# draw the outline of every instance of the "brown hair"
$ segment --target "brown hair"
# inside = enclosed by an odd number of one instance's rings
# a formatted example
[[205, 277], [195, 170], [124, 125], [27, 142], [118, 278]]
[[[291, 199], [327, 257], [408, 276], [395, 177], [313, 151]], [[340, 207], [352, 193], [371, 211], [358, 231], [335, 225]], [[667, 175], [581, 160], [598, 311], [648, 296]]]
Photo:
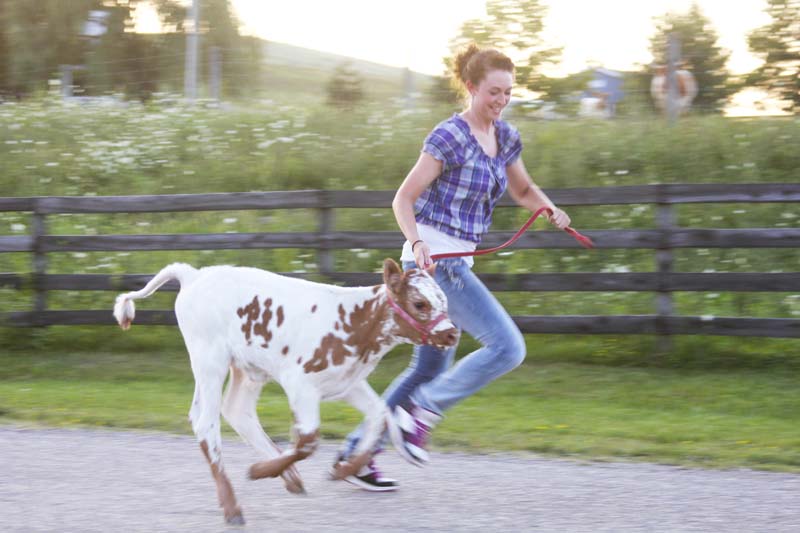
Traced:
[[475, 43], [471, 43], [467, 48], [458, 53], [453, 62], [453, 68], [454, 78], [466, 86], [467, 81], [471, 82], [475, 86], [479, 85], [489, 71], [494, 70], [502, 70], [514, 74], [514, 65], [511, 59], [503, 53], [493, 49], [485, 49], [481, 50]]

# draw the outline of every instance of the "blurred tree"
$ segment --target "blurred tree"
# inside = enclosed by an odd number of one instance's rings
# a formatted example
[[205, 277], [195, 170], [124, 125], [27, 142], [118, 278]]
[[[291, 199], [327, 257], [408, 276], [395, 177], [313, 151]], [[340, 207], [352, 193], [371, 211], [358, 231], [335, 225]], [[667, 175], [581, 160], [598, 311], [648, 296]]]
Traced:
[[6, 39], [6, 55], [4, 59], [6, 66], [6, 88], [18, 93], [25, 93], [35, 90], [46, 90], [47, 80], [58, 75], [59, 64], [81, 64], [83, 46], [79, 35], [89, 10], [99, 6], [101, 0], [75, 0], [69, 3], [57, 0], [41, 0], [35, 3], [23, 0], [5, 0], [4, 5], [1, 30]]
[[[187, 10], [183, 0], [0, 0], [0, 74], [2, 78], [0, 89], [20, 93], [46, 89], [48, 80], [59, 76], [59, 65], [84, 65], [87, 72], [79, 74], [80, 83], [89, 95], [116, 91], [143, 98], [163, 86], [175, 88], [180, 86], [183, 78], [185, 41], [182, 37]], [[238, 25], [228, 0], [202, 0], [201, 30], [204, 34], [202, 57], [208, 58], [208, 48], [212, 46], [219, 48], [224, 59], [225, 86], [231, 93], [259, 82], [260, 60], [259, 49], [252, 40], [238, 35]], [[157, 36], [133, 33], [136, 7], [148, 1], [156, 8], [165, 33]], [[91, 36], [85, 30], [92, 11], [102, 13], [96, 20]], [[208, 69], [207, 61], [201, 61], [201, 72]]]
[[[187, 14], [187, 6], [175, 0], [149, 0], [149, 3], [155, 7], [160, 21], [166, 32], [175, 32], [182, 33], [184, 30], [184, 24]], [[133, 2], [140, 2], [143, 0], [133, 0]]]
[[436, 105], [441, 104], [447, 104], [458, 105], [461, 100], [458, 90], [454, 86], [450, 76], [433, 76], [433, 80], [428, 86], [426, 95], [429, 101]]
[[326, 87], [328, 104], [337, 107], [351, 108], [356, 104], [364, 99], [363, 81], [360, 75], [353, 67], [351, 61], [344, 61], [336, 67]]
[[729, 97], [737, 91], [738, 87], [730, 81], [726, 65], [730, 53], [717, 46], [718, 37], [709, 20], [702, 12], [697, 4], [694, 2], [686, 14], [668, 13], [656, 19], [657, 27], [656, 32], [651, 38], [651, 52], [657, 64], [667, 64], [667, 46], [669, 34], [675, 32], [680, 42], [682, 59], [697, 81], [699, 92], [692, 106], [704, 112], [721, 112]]
[[594, 77], [594, 72], [590, 70], [583, 71], [558, 78], [543, 78], [542, 83], [545, 87], [548, 99], [557, 100], [564, 100], [570, 98], [577, 98], [580, 93], [586, 90], [588, 84]]
[[214, 47], [219, 50], [223, 63], [224, 77], [223, 92], [229, 94], [237, 94], [260, 83], [261, 67], [261, 61], [259, 49], [252, 40], [239, 35], [239, 23], [234, 14], [230, 0], [202, 0], [201, 15], [201, 28], [204, 36], [201, 41], [205, 58], [210, 57], [209, 48]]
[[6, 31], [7, 9], [9, 3], [8, 0], [0, 0], [0, 102], [4, 96], [11, 92], [11, 88], [9, 82], [9, 58], [8, 35]]
[[487, 0], [486, 5], [487, 15], [485, 19], [472, 19], [463, 23], [459, 35], [450, 42], [451, 56], [444, 59], [449, 74], [451, 72], [453, 59], [460, 49], [473, 42], [482, 48], [488, 47], [497, 49], [507, 54], [515, 62], [515, 76], [517, 84], [530, 90], [543, 93], [547, 93], [548, 83], [541, 71], [547, 65], [554, 65], [560, 57], [561, 49], [547, 46], [541, 36], [547, 9], [539, 0]]
[[800, 0], [768, 0], [766, 11], [772, 19], [771, 23], [755, 30], [749, 36], [749, 46], [751, 51], [763, 58], [764, 64], [748, 77], [746, 83], [763, 89], [785, 102], [784, 110], [797, 112], [800, 107]]

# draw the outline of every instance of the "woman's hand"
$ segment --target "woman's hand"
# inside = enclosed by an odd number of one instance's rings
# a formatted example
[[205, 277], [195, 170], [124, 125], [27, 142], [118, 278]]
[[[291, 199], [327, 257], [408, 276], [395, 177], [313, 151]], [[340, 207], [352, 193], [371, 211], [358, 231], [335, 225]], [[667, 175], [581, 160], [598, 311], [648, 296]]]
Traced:
[[548, 221], [559, 229], [563, 230], [570, 225], [571, 220], [567, 213], [558, 207], [552, 206], [552, 213], [547, 216]]
[[423, 241], [419, 240], [413, 247], [413, 251], [417, 267], [421, 269], [426, 269], [432, 265], [432, 261], [430, 257], [430, 249], [428, 245]]

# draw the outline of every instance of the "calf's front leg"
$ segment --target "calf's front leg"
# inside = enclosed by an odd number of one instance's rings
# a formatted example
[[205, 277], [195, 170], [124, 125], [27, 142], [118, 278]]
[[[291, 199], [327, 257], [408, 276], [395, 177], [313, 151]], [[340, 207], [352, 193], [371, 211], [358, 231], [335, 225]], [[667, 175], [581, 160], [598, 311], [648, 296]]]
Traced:
[[259, 479], [267, 477], [275, 477], [279, 476], [296, 462], [305, 459], [315, 451], [319, 444], [320, 408], [320, 396], [316, 391], [304, 390], [290, 393], [287, 387], [290, 406], [294, 414], [295, 421], [294, 430], [294, 443], [293, 447], [282, 452], [278, 457], [253, 464], [249, 470], [250, 479]]
[[371, 460], [375, 452], [375, 447], [386, 428], [386, 417], [390, 414], [384, 402], [371, 387], [365, 379], [352, 386], [350, 390], [344, 395], [343, 399], [365, 414], [364, 430], [361, 438], [356, 448], [348, 459], [335, 465], [332, 475], [333, 479], [343, 479], [348, 476], [355, 475]]

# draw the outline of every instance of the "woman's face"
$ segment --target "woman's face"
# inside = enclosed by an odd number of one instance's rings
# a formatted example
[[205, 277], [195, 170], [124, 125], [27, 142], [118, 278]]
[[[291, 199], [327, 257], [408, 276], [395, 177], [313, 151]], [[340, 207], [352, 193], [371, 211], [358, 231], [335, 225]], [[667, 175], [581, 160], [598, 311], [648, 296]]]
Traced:
[[499, 119], [502, 111], [510, 101], [513, 82], [513, 74], [504, 70], [490, 70], [476, 88], [471, 82], [468, 82], [467, 87], [472, 97], [471, 108], [479, 115], [491, 120]]

